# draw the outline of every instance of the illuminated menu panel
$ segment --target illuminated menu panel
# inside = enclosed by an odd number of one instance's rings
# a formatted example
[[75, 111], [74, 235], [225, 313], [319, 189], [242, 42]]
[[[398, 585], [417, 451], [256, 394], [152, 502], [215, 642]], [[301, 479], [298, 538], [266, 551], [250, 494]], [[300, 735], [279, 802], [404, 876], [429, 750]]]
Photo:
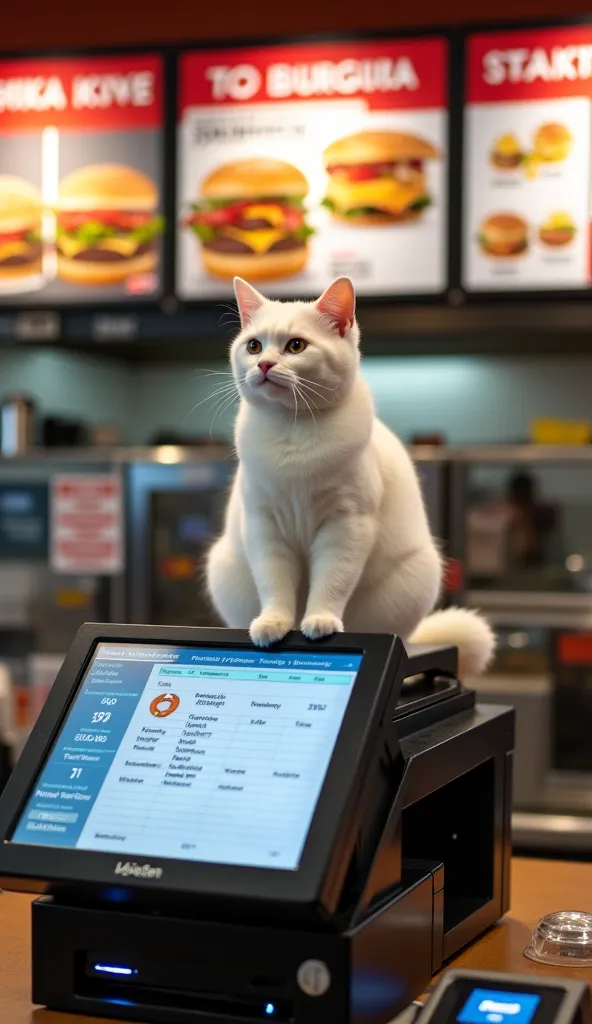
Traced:
[[163, 58], [151, 53], [52, 60], [8, 60], [0, 62], [0, 304], [37, 305], [126, 301], [158, 295], [161, 291], [163, 120]]
[[316, 295], [338, 275], [352, 275], [360, 295], [437, 294], [446, 288], [447, 225], [448, 49], [446, 39], [435, 37], [243, 48], [183, 53], [180, 62], [177, 150], [178, 159], [177, 292], [184, 300], [230, 296], [232, 278], [236, 273], [261, 286], [266, 293], [279, 296]]
[[468, 291], [564, 290], [589, 288], [591, 281], [591, 217], [592, 26], [541, 28], [475, 34], [469, 38], [467, 54], [467, 105], [465, 113], [463, 282]]

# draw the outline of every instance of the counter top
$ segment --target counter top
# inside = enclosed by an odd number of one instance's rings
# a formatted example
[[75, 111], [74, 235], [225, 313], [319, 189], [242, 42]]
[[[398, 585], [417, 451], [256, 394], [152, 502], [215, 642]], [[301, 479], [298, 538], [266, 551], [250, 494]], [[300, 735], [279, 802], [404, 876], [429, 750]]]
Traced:
[[[554, 861], [515, 859], [512, 866], [512, 908], [503, 921], [452, 961], [450, 965], [473, 969], [494, 970], [523, 973], [558, 974], [592, 982], [592, 969], [548, 969], [525, 958], [522, 953], [529, 942], [532, 929], [540, 917], [555, 910], [576, 910], [592, 912], [592, 864], [570, 863]], [[0, 898], [0, 1021], [13, 1024], [110, 1024], [101, 1019], [56, 1013], [34, 1008], [30, 1002], [30, 897], [5, 892]]]

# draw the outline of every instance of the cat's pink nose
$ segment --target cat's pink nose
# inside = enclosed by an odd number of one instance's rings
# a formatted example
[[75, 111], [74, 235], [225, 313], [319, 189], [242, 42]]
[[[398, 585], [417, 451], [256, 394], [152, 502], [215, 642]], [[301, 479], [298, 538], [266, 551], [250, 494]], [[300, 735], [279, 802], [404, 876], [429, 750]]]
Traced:
[[277, 362], [265, 361], [260, 361], [258, 364], [259, 367], [266, 377], [271, 368], [275, 366]]

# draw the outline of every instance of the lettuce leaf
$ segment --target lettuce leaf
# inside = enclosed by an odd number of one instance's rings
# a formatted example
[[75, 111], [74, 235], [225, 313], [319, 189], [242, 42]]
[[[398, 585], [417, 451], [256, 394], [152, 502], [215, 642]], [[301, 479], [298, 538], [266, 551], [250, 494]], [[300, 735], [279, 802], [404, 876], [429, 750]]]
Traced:
[[307, 241], [310, 237], [316, 233], [315, 229], [305, 224], [303, 224], [297, 229], [291, 232], [291, 237], [303, 242]]
[[190, 227], [193, 232], [199, 239], [203, 243], [213, 240], [216, 236], [216, 229], [206, 224], [191, 222]]
[[250, 205], [255, 205], [263, 203], [277, 203], [283, 206], [287, 206], [303, 210], [304, 206], [304, 198], [291, 196], [277, 197], [268, 196], [266, 197], [254, 197], [248, 200], [235, 198], [213, 199], [203, 199], [189, 204], [189, 208], [194, 212], [206, 212], [225, 208], [225, 207], [234, 205], [238, 202], [246, 202]]
[[165, 221], [163, 216], [158, 215], [146, 224], [142, 226], [133, 229], [129, 233], [130, 237], [137, 241], [139, 245], [143, 244], [151, 240], [164, 231]]
[[413, 202], [409, 208], [412, 212], [418, 212], [427, 208], [432, 205], [433, 201], [431, 197], [426, 195]]
[[58, 227], [58, 236], [64, 236], [81, 243], [90, 248], [105, 239], [119, 235], [130, 238], [137, 242], [138, 246], [152, 240], [164, 230], [164, 218], [158, 215], [144, 225], [131, 230], [119, 229], [111, 225], [107, 225], [98, 221], [89, 221], [74, 230], [68, 230]]

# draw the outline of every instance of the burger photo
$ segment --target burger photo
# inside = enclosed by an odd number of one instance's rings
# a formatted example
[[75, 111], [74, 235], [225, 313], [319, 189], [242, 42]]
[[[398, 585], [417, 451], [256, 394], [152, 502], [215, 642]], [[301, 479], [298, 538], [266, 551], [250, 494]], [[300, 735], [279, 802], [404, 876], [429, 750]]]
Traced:
[[42, 219], [43, 211], [41, 195], [38, 189], [30, 182], [20, 177], [2, 173], [0, 177], [0, 283], [9, 288], [10, 284], [15, 284], [41, 272], [42, 266]]
[[493, 166], [501, 170], [513, 170], [519, 168], [525, 158], [520, 144], [516, 136], [512, 134], [506, 134], [497, 138], [494, 143], [490, 155], [490, 160]]
[[505, 258], [517, 256], [522, 254], [528, 249], [528, 224], [518, 215], [511, 213], [499, 213], [487, 217], [481, 224], [478, 241], [481, 248], [488, 256]]
[[272, 158], [249, 158], [226, 164], [217, 168], [206, 177], [201, 185], [201, 195], [183, 222], [195, 235], [201, 246], [201, 256], [205, 269], [212, 275], [224, 278], [239, 276], [252, 280], [274, 279], [297, 274], [305, 267], [309, 255], [308, 240], [313, 231], [306, 223], [303, 202], [309, 190], [308, 181], [299, 169], [288, 163]]
[[61, 181], [57, 206], [57, 233], [58, 277], [77, 285], [117, 285], [132, 276], [152, 272], [158, 261], [157, 240], [163, 229], [163, 219], [157, 213], [158, 193], [154, 182], [144, 174], [129, 166], [114, 164], [96, 164], [83, 167], [71, 173]]
[[539, 229], [539, 240], [545, 245], [551, 247], [564, 247], [570, 244], [574, 239], [577, 231], [575, 223], [569, 214], [565, 212], [555, 212], [550, 215], [545, 222]]
[[329, 176], [327, 189], [323, 204], [336, 219], [355, 226], [390, 225], [414, 220], [420, 217], [432, 201], [428, 191], [424, 166], [426, 161], [438, 158], [438, 151], [430, 142], [412, 134], [388, 131], [365, 131], [339, 139], [328, 146], [323, 153], [324, 165]]
[[572, 135], [565, 126], [559, 123], [546, 123], [539, 127], [535, 134], [534, 141], [534, 148], [535, 154], [542, 162], [561, 162], [569, 155], [573, 142]]

